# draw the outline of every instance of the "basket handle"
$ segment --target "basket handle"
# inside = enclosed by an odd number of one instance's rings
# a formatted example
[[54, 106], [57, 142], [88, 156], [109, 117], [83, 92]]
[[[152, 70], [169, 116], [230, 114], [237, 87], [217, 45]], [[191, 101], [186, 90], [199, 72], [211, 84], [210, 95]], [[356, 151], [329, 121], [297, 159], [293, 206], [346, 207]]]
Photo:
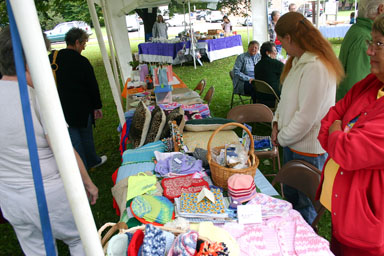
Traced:
[[[248, 153], [248, 154], [253, 156], [251, 161], [255, 162], [254, 161], [254, 140], [252, 135], [248, 128], [243, 125], [239, 123], [231, 122], [233, 123], [228, 123], [221, 126], [217, 129], [214, 132], [211, 136], [208, 142], [207, 147], [207, 158], [208, 162], [210, 162], [212, 158], [211, 155], [211, 151], [210, 146], [214, 136], [220, 131], [226, 127], [231, 126], [237, 126], [243, 129], [247, 132], [249, 136], [251, 141], [250, 145], [250, 149]], [[253, 163], [250, 164], [253, 165]]]
[[[107, 242], [115, 232], [121, 229], [125, 229], [129, 227], [124, 222], [114, 223], [109, 222], [109, 223], [104, 224], [98, 231], [99, 237], [101, 241], [103, 248], [105, 247]], [[108, 228], [109, 227], [111, 227], [106, 234], [102, 237], [102, 232]]]

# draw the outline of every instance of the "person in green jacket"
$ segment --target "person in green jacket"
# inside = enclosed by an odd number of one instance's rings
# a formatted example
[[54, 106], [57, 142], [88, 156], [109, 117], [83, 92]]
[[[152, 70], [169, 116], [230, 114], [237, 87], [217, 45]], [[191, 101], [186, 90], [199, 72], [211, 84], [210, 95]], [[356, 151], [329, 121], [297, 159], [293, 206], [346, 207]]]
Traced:
[[336, 100], [338, 101], [344, 97], [344, 96], [353, 85], [367, 76], [370, 72], [370, 62], [369, 57], [366, 53], [368, 48], [366, 42], [367, 40], [371, 40], [371, 32], [373, 21], [377, 16], [384, 12], [384, 0], [360, 0], [358, 8], [358, 16], [355, 24], [351, 26], [343, 40], [340, 51], [339, 58], [344, 68], [346, 76], [339, 86], [336, 93]]

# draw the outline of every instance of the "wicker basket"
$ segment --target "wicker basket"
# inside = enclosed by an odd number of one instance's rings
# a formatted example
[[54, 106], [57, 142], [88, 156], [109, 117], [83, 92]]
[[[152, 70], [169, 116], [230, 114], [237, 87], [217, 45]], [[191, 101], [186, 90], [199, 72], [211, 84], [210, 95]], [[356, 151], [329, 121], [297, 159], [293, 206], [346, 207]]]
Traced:
[[257, 168], [259, 164], [259, 160], [254, 153], [254, 148], [255, 147], [251, 146], [248, 153], [249, 157], [250, 167], [242, 169], [238, 169], [228, 168], [220, 165], [213, 160], [211, 156], [211, 149], [210, 145], [213, 138], [219, 131], [228, 126], [236, 126], [240, 127], [246, 131], [249, 136], [251, 141], [250, 145], [255, 145], [254, 144], [254, 140], [252, 135], [248, 129], [243, 125], [239, 123], [227, 123], [218, 128], [211, 136], [208, 142], [207, 149], [207, 159], [210, 167], [211, 173], [212, 178], [215, 185], [223, 188], [227, 190], [227, 182], [229, 178], [234, 174], [245, 174], [250, 175], [253, 177], [255, 176]]
[[[128, 228], [127, 224], [123, 222], [116, 223], [112, 223], [111, 222], [104, 224], [98, 231], [99, 238], [100, 238], [104, 253], [107, 253], [108, 243], [110, 239], [113, 235], [117, 233], [122, 234], [129, 232], [129, 233], [133, 233], [138, 230], [141, 230], [145, 232], [145, 225], [137, 226], [132, 228]], [[180, 234], [188, 232], [188, 230], [178, 229], [174, 228], [170, 228], [162, 226], [155, 226], [163, 231], [167, 231], [172, 233], [176, 236]], [[199, 235], [199, 239], [204, 240], [202, 241], [212, 242], [207, 238]], [[108, 228], [110, 229], [105, 233], [104, 237], [103, 235], [102, 235]]]

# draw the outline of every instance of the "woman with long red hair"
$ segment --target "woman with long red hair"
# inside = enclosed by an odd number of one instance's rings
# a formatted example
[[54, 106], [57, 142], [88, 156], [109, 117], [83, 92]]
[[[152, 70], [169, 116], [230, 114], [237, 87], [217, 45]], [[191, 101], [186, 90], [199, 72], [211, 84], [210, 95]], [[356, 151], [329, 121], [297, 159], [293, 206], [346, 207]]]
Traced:
[[[302, 14], [295, 12], [288, 12], [278, 20], [275, 29], [277, 37], [289, 56], [281, 76], [282, 89], [281, 94], [281, 99], [276, 110], [273, 122], [272, 139], [274, 144], [280, 144], [283, 148], [283, 163], [296, 159], [307, 161], [322, 171], [327, 155], [317, 139], [321, 120], [335, 103], [336, 85], [344, 75], [343, 69], [330, 44], [312, 24]], [[288, 201], [292, 203], [294, 208], [299, 211], [307, 222], [311, 224], [316, 216], [316, 212], [310, 200], [302, 193], [288, 186], [284, 186], [284, 193]]]

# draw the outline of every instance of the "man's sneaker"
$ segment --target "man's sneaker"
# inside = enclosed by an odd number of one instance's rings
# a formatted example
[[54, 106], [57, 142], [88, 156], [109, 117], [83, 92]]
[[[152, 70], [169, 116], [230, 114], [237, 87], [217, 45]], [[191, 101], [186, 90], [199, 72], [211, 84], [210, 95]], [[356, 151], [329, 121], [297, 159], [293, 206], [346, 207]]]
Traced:
[[91, 167], [91, 169], [94, 168], [96, 168], [104, 164], [107, 160], [107, 157], [108, 156], [104, 155], [100, 157], [101, 159], [101, 161], [97, 164]]

